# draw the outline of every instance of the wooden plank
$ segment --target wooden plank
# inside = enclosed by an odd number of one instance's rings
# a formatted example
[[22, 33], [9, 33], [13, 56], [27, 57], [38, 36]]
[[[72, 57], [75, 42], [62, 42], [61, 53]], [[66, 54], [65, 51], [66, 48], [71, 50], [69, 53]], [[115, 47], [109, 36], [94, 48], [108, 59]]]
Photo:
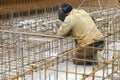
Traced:
[[33, 41], [53, 41], [57, 38], [39, 38], [31, 37], [29, 38], [28, 39], [28, 40]]

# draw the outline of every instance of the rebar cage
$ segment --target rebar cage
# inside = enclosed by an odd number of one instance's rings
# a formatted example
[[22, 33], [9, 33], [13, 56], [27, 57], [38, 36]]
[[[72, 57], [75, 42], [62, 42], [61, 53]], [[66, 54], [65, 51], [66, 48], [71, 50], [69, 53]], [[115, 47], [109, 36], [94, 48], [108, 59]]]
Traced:
[[[61, 0], [57, 1], [51, 0], [11, 0], [9, 2], [6, 0], [0, 0], [0, 55], [0, 80], [119, 80], [120, 78], [120, 23], [120, 19], [119, 0], [65, 0]], [[93, 59], [89, 61], [85, 56], [84, 59], [74, 58], [73, 55], [79, 50], [84, 48], [84, 53], [82, 54], [86, 55], [86, 48], [92, 48], [94, 54], [94, 48], [96, 47], [92, 47], [86, 46], [92, 42], [89, 42], [80, 47], [76, 47], [74, 41], [71, 37], [67, 37], [55, 36], [62, 22], [58, 20], [57, 15], [57, 10], [60, 4], [64, 3], [65, 2], [71, 3], [76, 9], [83, 9], [87, 11], [91, 16], [93, 16], [95, 24], [97, 25], [97, 27], [104, 35], [103, 39], [105, 40], [105, 44], [104, 48], [100, 53], [103, 59], [103, 61], [99, 62]], [[79, 65], [73, 64], [73, 59], [78, 60], [85, 62], [83, 63], [85, 64]], [[91, 65], [87, 65], [86, 62], [91, 62], [92, 64]], [[93, 63], [97, 62], [97, 63], [101, 65], [99, 66]], [[91, 41], [94, 42], [96, 41]]]

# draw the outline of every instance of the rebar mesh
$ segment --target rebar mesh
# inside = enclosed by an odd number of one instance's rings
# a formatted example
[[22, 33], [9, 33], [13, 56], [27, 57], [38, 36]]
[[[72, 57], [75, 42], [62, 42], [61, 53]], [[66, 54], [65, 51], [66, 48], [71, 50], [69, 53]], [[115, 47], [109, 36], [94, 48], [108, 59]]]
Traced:
[[[120, 76], [120, 36], [120, 18], [119, 2], [117, 0], [113, 2], [113, 0], [74, 0], [61, 0], [57, 1], [51, 0], [19, 0], [21, 1], [13, 0], [9, 0], [11, 1], [6, 3], [7, 0], [1, 0], [0, 5], [1, 6], [0, 11], [0, 80], [119, 80]], [[89, 42], [85, 44], [84, 43], [82, 47], [76, 47], [75, 44], [74, 39], [70, 37], [67, 37], [55, 36], [62, 22], [58, 20], [57, 15], [57, 10], [60, 4], [64, 3], [65, 2], [70, 2], [75, 7], [73, 8], [81, 9], [85, 9], [89, 14], [93, 16], [95, 23], [96, 24], [98, 29], [104, 34], [104, 38], [106, 43], [104, 49], [101, 51], [102, 57], [104, 61], [100, 62], [99, 62], [95, 60], [89, 60], [85, 58], [83, 59], [74, 58], [73, 56], [75, 52], [81, 49], [91, 48], [94, 49], [93, 47], [89, 47], [85, 45], [92, 43], [90, 42]], [[77, 65], [73, 64], [73, 59], [84, 61], [84, 65]], [[92, 64], [91, 65], [87, 65], [86, 62], [91, 62]], [[102, 65], [98, 66], [97, 64], [93, 64], [96, 62]], [[85, 51], [83, 54], [86, 54], [86, 49]]]

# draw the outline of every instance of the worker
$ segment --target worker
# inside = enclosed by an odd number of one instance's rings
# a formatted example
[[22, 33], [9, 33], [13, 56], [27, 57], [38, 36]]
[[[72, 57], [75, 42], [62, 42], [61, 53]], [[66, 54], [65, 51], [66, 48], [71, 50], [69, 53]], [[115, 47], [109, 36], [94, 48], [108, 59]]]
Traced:
[[[58, 17], [62, 22], [62, 24], [59, 29], [57, 35], [60, 36], [71, 36], [75, 39], [75, 43], [76, 47], [82, 47], [80, 46], [84, 43], [90, 42], [92, 40], [100, 40], [101, 41], [98, 41], [94, 43], [89, 44], [88, 46], [89, 46], [99, 47], [100, 52], [104, 46], [104, 40], [101, 40], [100, 39], [104, 36], [103, 35], [97, 28], [92, 18], [91, 17], [85, 10], [81, 9], [82, 10], [73, 9], [71, 5], [67, 3], [62, 4], [59, 8], [58, 13]], [[80, 49], [78, 52], [77, 50], [73, 57], [73, 62], [74, 64], [78, 64], [78, 65], [82, 63], [84, 63], [84, 61], [75, 59], [77, 58], [80, 59], [84, 59], [86, 57], [86, 60], [87, 59], [91, 58], [91, 57], [96, 54], [92, 54], [95, 53], [97, 53], [97, 50], [99, 49], [89, 48], [85, 47], [87, 48], [80, 48]], [[85, 54], [86, 53], [86, 56], [83, 56], [85, 55]], [[86, 52], [84, 52], [85, 50]], [[102, 60], [102, 57], [101, 58]]]

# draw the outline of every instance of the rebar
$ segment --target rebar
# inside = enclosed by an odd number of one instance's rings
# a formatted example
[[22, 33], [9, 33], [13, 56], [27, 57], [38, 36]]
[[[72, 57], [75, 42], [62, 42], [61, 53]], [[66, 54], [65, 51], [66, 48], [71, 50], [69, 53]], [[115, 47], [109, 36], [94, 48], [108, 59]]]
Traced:
[[[61, 0], [57, 1], [51, 0], [13, 0], [7, 1], [9, 0], [1, 0], [0, 3], [0, 80], [111, 80], [120, 79], [120, 22], [120, 18], [119, 1], [117, 0]], [[97, 61], [93, 59], [91, 60], [84, 58], [85, 59], [74, 58], [74, 54], [79, 50], [85, 48], [83, 49], [90, 48], [95, 49], [99, 49], [92, 46], [86, 46], [97, 41], [99, 40], [96, 40], [91, 40], [90, 42], [84, 43], [79, 47], [75, 46], [74, 38], [70, 37], [56, 36], [57, 32], [59, 28], [62, 23], [57, 17], [57, 10], [60, 4], [65, 3], [63, 2], [68, 2], [72, 4], [74, 8], [81, 9], [85, 9], [89, 14], [93, 16], [95, 20], [94, 21], [98, 29], [103, 33], [104, 37], [100, 39], [104, 39], [106, 43], [104, 49], [100, 52], [102, 56], [103, 60], [104, 61]], [[81, 65], [79, 65], [73, 64], [73, 60], [77, 60], [82, 61], [85, 63]], [[91, 62], [92, 64], [91, 65], [87, 65], [86, 62]], [[84, 50], [84, 56], [86, 56], [86, 50]], [[94, 63], [102, 64], [99, 66]], [[93, 56], [95, 55], [94, 53]]]

